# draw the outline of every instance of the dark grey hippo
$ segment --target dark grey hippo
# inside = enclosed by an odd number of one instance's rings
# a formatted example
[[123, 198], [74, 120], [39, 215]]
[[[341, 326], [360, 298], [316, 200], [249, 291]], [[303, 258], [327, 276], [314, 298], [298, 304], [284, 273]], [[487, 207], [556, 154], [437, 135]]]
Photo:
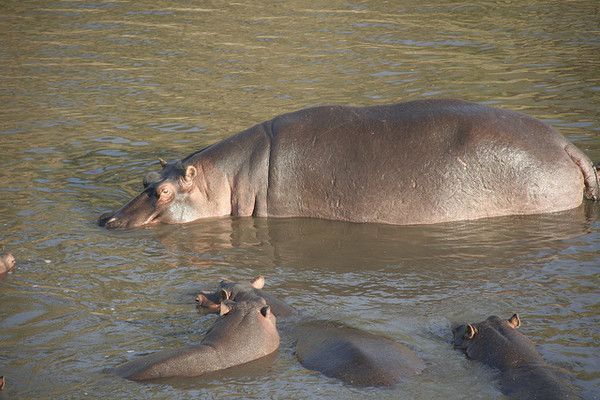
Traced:
[[222, 282], [214, 293], [203, 292], [197, 298], [198, 303], [212, 311], [218, 310], [221, 299], [248, 299], [263, 295], [270, 299], [273, 311], [280, 318], [281, 314], [290, 317], [294, 324], [288, 328], [296, 343], [296, 357], [305, 368], [319, 372], [329, 377], [336, 378], [355, 386], [389, 386], [394, 385], [420, 373], [425, 367], [424, 363], [414, 352], [404, 345], [386, 337], [373, 334], [351, 327], [339, 322], [312, 319], [308, 317], [298, 317], [298, 312], [293, 308], [262, 289], [264, 285], [264, 277], [257, 277], [249, 284], [226, 281]]
[[175, 350], [162, 351], [131, 361], [116, 368], [114, 372], [125, 378], [138, 381], [160, 378], [177, 377], [193, 377], [243, 364], [266, 356], [276, 351], [279, 347], [279, 336], [276, 326], [276, 319], [270, 308], [262, 298], [257, 298], [251, 301], [242, 301], [238, 302], [226, 301], [220, 305], [220, 316], [199, 345]]
[[454, 341], [455, 348], [461, 349], [469, 359], [477, 360], [500, 372], [500, 388], [503, 393], [511, 398], [518, 399], [562, 400], [579, 398], [575, 389], [565, 378], [565, 371], [546, 363], [536, 349], [534, 343], [516, 329], [522, 324], [518, 316], [514, 314], [510, 319], [505, 320], [495, 316], [488, 317], [485, 321], [473, 324], [461, 325], [453, 329]]
[[9, 272], [13, 270], [16, 264], [16, 262], [14, 257], [10, 252], [0, 255], [0, 275], [2, 275]]
[[278, 116], [172, 163], [161, 162], [162, 172], [150, 174], [144, 181], [145, 190], [116, 212], [101, 215], [99, 224], [108, 228], [129, 228], [158, 223], [183, 223], [214, 216], [308, 217], [347, 221], [395, 224], [426, 224], [509, 215], [546, 213], [574, 208], [580, 205], [583, 197], [598, 199], [600, 191], [595, 169], [588, 157], [552, 128], [538, 120], [523, 114], [456, 100], [420, 100], [405, 103], [367, 107], [321, 106]]

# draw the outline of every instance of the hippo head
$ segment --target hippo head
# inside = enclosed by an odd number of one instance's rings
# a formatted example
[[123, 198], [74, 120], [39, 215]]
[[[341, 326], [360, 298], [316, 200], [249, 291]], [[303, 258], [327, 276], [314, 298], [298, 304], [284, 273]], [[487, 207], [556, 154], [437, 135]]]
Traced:
[[162, 158], [160, 162], [162, 169], [160, 173], [154, 172], [149, 173], [143, 180], [144, 191], [130, 201], [118, 211], [104, 214], [99, 219], [98, 224], [109, 229], [124, 228], [132, 228], [159, 223], [166, 223], [170, 224], [190, 222], [203, 217], [218, 215], [218, 210], [214, 210], [208, 197], [206, 185], [195, 165], [187, 165], [179, 161], [167, 164]]
[[223, 301], [227, 300], [240, 301], [251, 299], [255, 297], [260, 297], [255, 291], [254, 289], [262, 289], [265, 283], [265, 279], [263, 276], [259, 276], [248, 282], [236, 282], [225, 280], [221, 281], [216, 291], [212, 292], [204, 291], [197, 295], [196, 300], [199, 306], [206, 308], [213, 312], [219, 311], [220, 308]]
[[234, 282], [226, 280], [221, 281], [219, 285], [215, 291], [205, 291], [197, 295], [196, 300], [198, 306], [205, 308], [212, 312], [218, 312], [223, 301], [231, 300], [238, 301], [251, 301], [258, 298], [264, 299], [271, 307], [274, 314], [279, 317], [289, 317], [297, 314], [296, 309], [282, 301], [267, 291], [262, 290], [265, 284], [265, 277], [259, 276], [248, 282]]
[[1, 255], [0, 256], [0, 274], [1, 274], [12, 271], [15, 267], [16, 263], [14, 256], [10, 253], [6, 253]]
[[523, 360], [539, 357], [534, 344], [524, 335], [516, 330], [522, 323], [517, 313], [507, 320], [492, 315], [482, 322], [456, 326], [453, 330], [453, 343], [454, 347], [463, 351], [469, 359], [481, 361], [493, 367], [500, 368], [517, 365]]

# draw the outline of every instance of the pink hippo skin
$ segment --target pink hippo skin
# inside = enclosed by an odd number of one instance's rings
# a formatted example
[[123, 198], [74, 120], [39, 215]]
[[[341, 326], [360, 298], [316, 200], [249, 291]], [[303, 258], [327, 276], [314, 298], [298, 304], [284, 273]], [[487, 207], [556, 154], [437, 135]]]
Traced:
[[6, 253], [1, 255], [0, 256], [0, 275], [2, 275], [13, 270], [15, 268], [16, 262], [14, 256], [10, 253]]
[[242, 301], [238, 302], [228, 301], [221, 305], [220, 310], [221, 315], [199, 344], [181, 349], [162, 351], [131, 361], [116, 368], [114, 372], [125, 378], [138, 381], [160, 378], [179, 377], [193, 377], [243, 364], [266, 356], [276, 351], [279, 347], [279, 336], [276, 326], [276, 319], [266, 302], [260, 297], [251, 301]]
[[405, 103], [367, 107], [322, 106], [285, 114], [255, 126], [172, 163], [161, 162], [162, 172], [149, 174], [144, 181], [145, 190], [116, 212], [102, 215], [98, 223], [107, 228], [130, 228], [159, 223], [184, 223], [215, 216], [307, 217], [346, 221], [394, 224], [426, 224], [509, 215], [547, 213], [574, 208], [582, 204], [583, 196], [597, 200], [600, 192], [596, 171], [588, 157], [552, 128], [538, 120], [523, 114], [456, 100], [419, 100]]
[[276, 316], [292, 317], [293, 325], [290, 329], [296, 343], [296, 357], [305, 368], [319, 372], [326, 376], [339, 379], [348, 384], [356, 386], [391, 386], [406, 380], [420, 373], [425, 367], [423, 361], [408, 347], [389, 338], [351, 327], [339, 322], [312, 319], [305, 317], [298, 317], [298, 313], [295, 309], [263, 290], [265, 279], [261, 275], [249, 283], [239, 283], [223, 280], [215, 292], [201, 292], [196, 299], [199, 305], [213, 311], [219, 310], [222, 301], [242, 299], [264, 298], [271, 306]]
[[581, 398], [577, 395], [575, 388], [565, 378], [567, 372], [545, 362], [535, 347], [534, 343], [516, 329], [521, 325], [520, 318], [515, 313], [510, 319], [504, 320], [496, 316], [490, 316], [483, 322], [458, 326], [453, 329], [454, 347], [463, 351], [469, 359], [476, 360], [500, 372], [500, 390], [511, 399], [564, 400]]

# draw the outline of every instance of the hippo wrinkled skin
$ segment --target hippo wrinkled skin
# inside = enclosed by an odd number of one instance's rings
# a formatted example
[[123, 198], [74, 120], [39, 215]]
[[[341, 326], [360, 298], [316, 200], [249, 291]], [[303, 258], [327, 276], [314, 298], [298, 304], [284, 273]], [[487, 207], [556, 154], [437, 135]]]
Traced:
[[421, 100], [397, 104], [366, 107], [322, 106], [285, 114], [255, 126], [172, 163], [161, 162], [162, 170], [148, 175], [144, 180], [144, 191], [116, 212], [102, 215], [98, 223], [107, 228], [131, 228], [160, 223], [185, 223], [208, 217], [227, 216], [288, 217], [307, 217], [346, 221], [397, 224], [426, 224], [509, 215], [549, 213], [574, 208], [581, 204], [583, 197], [598, 199], [600, 191], [596, 171], [588, 157], [552, 128], [538, 120], [523, 114], [456, 100]]
[[11, 253], [6, 253], [1, 255], [0, 256], [0, 275], [10, 272], [15, 268], [16, 262], [16, 261], [14, 257]]
[[138, 381], [160, 378], [179, 377], [193, 377], [239, 365], [264, 357], [276, 351], [279, 347], [279, 336], [276, 326], [276, 318], [262, 297], [251, 301], [227, 301], [220, 305], [220, 316], [198, 345], [175, 350], [162, 351], [131, 361], [116, 368], [114, 372], [125, 378]]
[[298, 318], [299, 312], [263, 289], [265, 281], [264, 277], [260, 276], [249, 283], [240, 283], [223, 280], [215, 292], [201, 292], [196, 299], [199, 305], [213, 311], [219, 310], [221, 301], [242, 299], [246, 300], [262, 296], [272, 307], [274, 314], [279, 317], [286, 316], [294, 320], [291, 333], [296, 343], [296, 357], [305, 368], [319, 372], [326, 376], [339, 379], [344, 382], [356, 386], [392, 386], [420, 373], [425, 367], [423, 361], [408, 347], [389, 338], [377, 335], [333, 321], [316, 320], [305, 317]]
[[510, 398], [519, 399], [562, 400], [579, 398], [574, 387], [565, 379], [565, 371], [546, 363], [536, 349], [534, 343], [516, 329], [521, 325], [520, 317], [515, 313], [510, 319], [504, 320], [496, 316], [490, 316], [485, 321], [473, 324], [461, 325], [453, 329], [454, 343], [455, 348], [461, 349], [466, 355], [470, 359], [479, 361], [500, 372], [500, 390]]

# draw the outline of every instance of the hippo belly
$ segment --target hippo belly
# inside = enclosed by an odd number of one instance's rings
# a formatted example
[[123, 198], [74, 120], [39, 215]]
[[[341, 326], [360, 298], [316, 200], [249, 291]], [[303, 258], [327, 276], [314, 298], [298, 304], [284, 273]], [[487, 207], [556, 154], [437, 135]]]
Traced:
[[517, 214], [545, 213], [573, 208], [581, 205], [585, 183], [582, 171], [565, 148], [571, 148], [578, 158], [585, 157], [550, 127], [526, 115], [458, 101], [420, 101], [395, 105], [364, 108], [323, 107], [296, 112], [274, 119], [271, 124], [272, 137], [269, 163], [268, 216], [301, 216], [360, 222], [375, 222], [395, 224], [423, 224]]

